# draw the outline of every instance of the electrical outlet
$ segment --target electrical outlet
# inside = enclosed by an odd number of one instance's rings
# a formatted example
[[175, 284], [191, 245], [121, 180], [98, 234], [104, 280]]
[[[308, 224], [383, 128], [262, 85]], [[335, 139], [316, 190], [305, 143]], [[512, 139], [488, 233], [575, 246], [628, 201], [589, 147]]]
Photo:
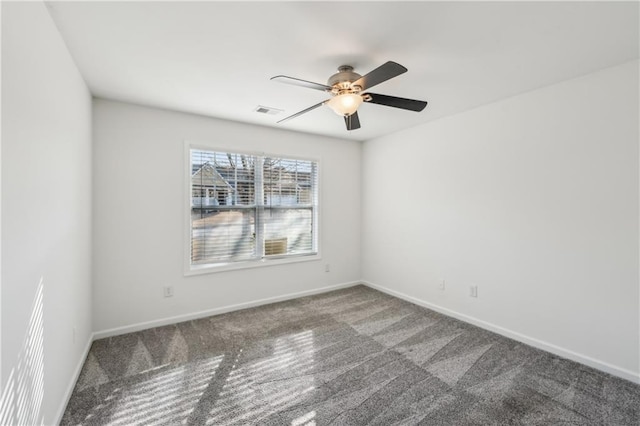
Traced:
[[478, 298], [478, 286], [476, 285], [471, 285], [470, 288], [470, 297]]
[[445, 280], [443, 279], [442, 278], [439, 282], [439, 289], [443, 291], [445, 290]]
[[172, 286], [165, 286], [164, 289], [164, 298], [173, 297], [174, 293], [173, 288]]
[[325, 272], [330, 272], [330, 264], [326, 263], [328, 264], [325, 264]]

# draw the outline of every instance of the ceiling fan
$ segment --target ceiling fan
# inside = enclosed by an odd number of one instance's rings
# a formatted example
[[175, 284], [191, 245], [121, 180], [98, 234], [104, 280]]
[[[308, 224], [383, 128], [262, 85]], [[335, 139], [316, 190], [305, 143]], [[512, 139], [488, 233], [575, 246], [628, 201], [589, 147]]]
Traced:
[[389, 61], [363, 76], [353, 71], [353, 66], [343, 65], [338, 68], [338, 72], [329, 77], [327, 85], [282, 75], [272, 77], [271, 80], [300, 86], [332, 93], [332, 97], [328, 99], [296, 113], [277, 122], [281, 123], [292, 119], [326, 104], [339, 115], [343, 116], [348, 131], [361, 128], [357, 110], [360, 105], [365, 102], [419, 112], [426, 108], [427, 102], [367, 92], [363, 93], [372, 87], [406, 72], [407, 68], [393, 61]]

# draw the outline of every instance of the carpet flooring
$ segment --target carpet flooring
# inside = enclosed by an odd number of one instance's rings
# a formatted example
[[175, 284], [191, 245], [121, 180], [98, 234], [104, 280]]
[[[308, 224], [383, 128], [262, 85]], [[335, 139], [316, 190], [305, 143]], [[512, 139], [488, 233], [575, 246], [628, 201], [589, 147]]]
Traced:
[[94, 341], [63, 418], [62, 425], [289, 425], [297, 426], [332, 425], [640, 425], [640, 386], [517, 342], [363, 286], [355, 287]]

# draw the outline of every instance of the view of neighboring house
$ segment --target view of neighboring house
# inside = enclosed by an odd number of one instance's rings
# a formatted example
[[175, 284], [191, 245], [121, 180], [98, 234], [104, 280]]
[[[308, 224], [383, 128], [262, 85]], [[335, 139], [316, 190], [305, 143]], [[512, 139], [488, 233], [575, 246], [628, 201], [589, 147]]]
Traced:
[[234, 188], [229, 182], [225, 180], [212, 164], [207, 162], [197, 169], [192, 176], [192, 205], [197, 207], [204, 206], [212, 206], [233, 205], [234, 196], [236, 196]]
[[[242, 156], [241, 163], [238, 167], [232, 157], [223, 157], [227, 161], [220, 161], [221, 153], [209, 153], [209, 158], [203, 163], [198, 163], [198, 159], [203, 160], [203, 151], [194, 151], [192, 158], [192, 207], [244, 205], [251, 204], [254, 199], [253, 185], [254, 179], [254, 158], [249, 156]], [[266, 158], [264, 162], [262, 176], [263, 200], [264, 206], [290, 206], [313, 203], [312, 190], [313, 180], [311, 175], [315, 172], [305, 162], [293, 160]]]

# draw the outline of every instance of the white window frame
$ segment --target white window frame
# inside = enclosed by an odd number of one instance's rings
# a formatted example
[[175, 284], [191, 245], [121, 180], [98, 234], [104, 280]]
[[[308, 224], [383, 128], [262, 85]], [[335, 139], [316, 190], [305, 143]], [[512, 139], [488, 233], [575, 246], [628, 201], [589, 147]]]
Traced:
[[[223, 148], [202, 142], [184, 141], [183, 189], [184, 243], [183, 253], [184, 276], [198, 275], [235, 270], [239, 270], [303, 262], [316, 261], [322, 260], [321, 251], [322, 242], [321, 233], [322, 226], [320, 217], [322, 204], [321, 195], [321, 162], [318, 158], [303, 157], [292, 155], [243, 150], [234, 148]], [[294, 159], [316, 162], [317, 204], [314, 209], [314, 215], [313, 219], [316, 250], [315, 254], [280, 257], [264, 257], [258, 259], [195, 265], [191, 265], [191, 157], [190, 153], [192, 149], [199, 149], [218, 152], [227, 152], [266, 157]]]

